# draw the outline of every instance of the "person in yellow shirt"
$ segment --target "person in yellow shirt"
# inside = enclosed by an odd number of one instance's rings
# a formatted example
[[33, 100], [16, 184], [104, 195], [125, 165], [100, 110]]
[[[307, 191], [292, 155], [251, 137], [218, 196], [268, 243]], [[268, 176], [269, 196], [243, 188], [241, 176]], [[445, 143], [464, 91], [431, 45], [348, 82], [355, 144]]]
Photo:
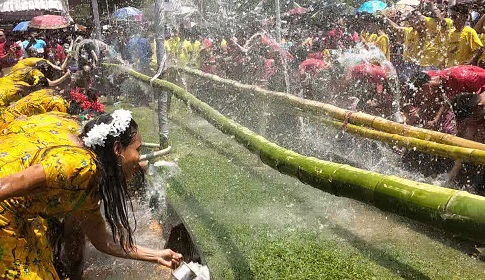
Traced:
[[388, 61], [390, 59], [390, 43], [389, 38], [384, 32], [384, 23], [382, 19], [371, 16], [371, 18], [366, 18], [368, 17], [363, 16], [363, 25], [365, 29], [360, 33], [361, 41], [367, 46], [374, 46], [380, 49]]
[[468, 15], [468, 6], [465, 4], [456, 4], [450, 8], [450, 17], [453, 21], [455, 29], [449, 32], [448, 38], [446, 44], [446, 52], [445, 56], [446, 62], [446, 67], [469, 64], [470, 65], [476, 65], [483, 52], [483, 45], [478, 36], [477, 32], [471, 26], [466, 26], [466, 22]]
[[176, 34], [172, 36], [167, 40], [166, 39], [164, 44], [167, 56], [167, 61], [169, 61], [173, 63], [173, 64], [177, 64], [177, 62], [179, 55], [179, 47], [181, 40], [180, 35]]
[[200, 68], [200, 53], [202, 48], [202, 44], [201, 43], [198, 39], [194, 37], [193, 40], [191, 48], [191, 54], [190, 65], [195, 68], [198, 69]]
[[184, 38], [181, 44], [180, 46], [179, 44], [179, 66], [185, 66], [189, 63], [192, 45], [191, 42], [188, 38]]
[[398, 73], [401, 79], [408, 80], [413, 73], [420, 71], [436, 69], [443, 65], [443, 57], [439, 51], [442, 47], [443, 43], [441, 43], [445, 37], [446, 31], [449, 27], [449, 20], [439, 20], [432, 18], [423, 16], [420, 12], [416, 11], [409, 15], [405, 20], [409, 26], [405, 27], [400, 26], [388, 19], [392, 27], [402, 32], [404, 49], [403, 56], [403, 65]]

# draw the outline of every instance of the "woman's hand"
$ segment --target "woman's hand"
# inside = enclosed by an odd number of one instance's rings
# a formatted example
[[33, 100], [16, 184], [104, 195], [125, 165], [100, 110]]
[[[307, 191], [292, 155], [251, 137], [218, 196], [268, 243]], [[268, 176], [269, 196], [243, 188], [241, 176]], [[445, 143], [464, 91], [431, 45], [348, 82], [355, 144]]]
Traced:
[[182, 255], [173, 251], [174, 250], [169, 249], [165, 249], [160, 251], [159, 250], [160, 255], [161, 256], [157, 258], [157, 263], [158, 263], [170, 268], [175, 268], [179, 265], [182, 260]]

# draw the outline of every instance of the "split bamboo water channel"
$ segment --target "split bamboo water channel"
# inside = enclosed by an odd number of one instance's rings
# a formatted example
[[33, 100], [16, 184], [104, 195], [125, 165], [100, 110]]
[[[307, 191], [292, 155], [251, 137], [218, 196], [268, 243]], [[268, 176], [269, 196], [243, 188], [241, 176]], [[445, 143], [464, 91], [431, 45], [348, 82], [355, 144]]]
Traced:
[[[292, 176], [307, 184], [334, 195], [347, 197], [373, 205], [383, 210], [396, 213], [479, 241], [483, 241], [481, 234], [483, 232], [485, 203], [484, 198], [459, 191], [416, 182], [400, 178], [359, 169], [346, 165], [338, 164], [304, 156], [280, 147], [270, 142], [246, 128], [226, 118], [203, 102], [199, 100], [183, 89], [166, 81], [156, 80], [155, 86], [170, 92], [202, 115], [206, 120], [225, 133], [232, 136], [259, 157], [263, 162], [282, 173]], [[413, 278], [417, 277], [423, 279], [457, 277], [456, 270], [447, 271], [447, 276], [435, 274], [433, 276], [427, 272], [422, 272], [423, 267], [416, 265], [416, 267], [407, 267], [399, 276], [399, 269], [389, 269], [392, 273], [383, 278], [407, 278], [406, 273], [412, 272]], [[193, 196], [179, 195], [185, 190], [179, 186], [173, 188], [174, 200], [178, 206], [185, 203], [196, 202]], [[239, 270], [233, 267], [231, 271], [241, 277], [240, 273], [253, 273], [252, 270], [262, 272], [250, 257], [247, 264], [250, 268]], [[199, 233], [204, 231], [196, 228], [201, 225], [192, 219], [192, 230], [201, 234], [194, 237], [203, 244], [205, 238], [212, 239], [207, 236]], [[362, 274], [361, 277], [346, 275], [345, 277], [366, 279], [378, 270], [369, 267], [368, 274]], [[130, 71], [131, 76], [145, 82], [149, 82], [149, 77]], [[472, 259], [467, 257], [466, 263], [478, 266], [470, 270], [482, 269], [484, 263], [477, 263]], [[284, 248], [268, 248], [266, 244], [262, 250], [267, 250], [269, 255], [281, 249], [287, 253]], [[268, 237], [257, 236], [278, 247]], [[465, 275], [460, 272], [459, 278], [469, 278], [473, 274]], [[340, 233], [344, 235], [350, 233], [345, 229], [339, 229]], [[268, 274], [272, 271], [278, 275], [274, 270], [266, 267]], [[269, 277], [254, 278], [257, 279], [277, 279]], [[183, 209], [192, 208], [189, 206], [179, 206]], [[296, 276], [285, 279], [302, 279]], [[233, 234], [237, 234], [234, 229], [229, 229]], [[312, 242], [305, 239], [312, 246], [316, 245]], [[332, 249], [333, 254], [338, 255], [343, 253], [337, 253]], [[248, 253], [253, 259], [255, 253]], [[184, 201], [183, 197], [188, 197], [189, 201]], [[236, 277], [232, 279], [252, 279]], [[262, 256], [258, 255], [256, 259], [261, 260]], [[311, 259], [319, 264], [320, 260]], [[347, 263], [355, 261], [350, 258]], [[413, 247], [407, 249], [413, 252]], [[303, 247], [309, 250], [308, 245]], [[207, 248], [202, 250], [208, 253]]]

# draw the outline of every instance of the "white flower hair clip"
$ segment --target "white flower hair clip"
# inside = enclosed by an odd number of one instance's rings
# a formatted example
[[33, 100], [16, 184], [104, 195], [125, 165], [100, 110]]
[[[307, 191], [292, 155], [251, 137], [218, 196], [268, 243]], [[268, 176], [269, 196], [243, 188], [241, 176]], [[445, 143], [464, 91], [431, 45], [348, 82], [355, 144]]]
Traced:
[[118, 137], [122, 133], [128, 128], [132, 117], [131, 111], [121, 109], [114, 111], [111, 115], [113, 119], [109, 124], [103, 123], [94, 125], [92, 129], [83, 138], [84, 145], [91, 148], [96, 145], [104, 147], [106, 140], [109, 134], [114, 137]]

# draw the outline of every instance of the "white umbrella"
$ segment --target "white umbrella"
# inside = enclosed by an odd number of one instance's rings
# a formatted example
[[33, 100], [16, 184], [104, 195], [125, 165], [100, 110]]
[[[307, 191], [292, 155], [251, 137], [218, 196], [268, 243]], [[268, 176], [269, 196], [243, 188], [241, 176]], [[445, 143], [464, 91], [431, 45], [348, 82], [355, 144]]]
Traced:
[[401, 0], [394, 4], [397, 6], [401, 5], [405, 5], [412, 6], [414, 7], [419, 5], [420, 4], [420, 0]]

